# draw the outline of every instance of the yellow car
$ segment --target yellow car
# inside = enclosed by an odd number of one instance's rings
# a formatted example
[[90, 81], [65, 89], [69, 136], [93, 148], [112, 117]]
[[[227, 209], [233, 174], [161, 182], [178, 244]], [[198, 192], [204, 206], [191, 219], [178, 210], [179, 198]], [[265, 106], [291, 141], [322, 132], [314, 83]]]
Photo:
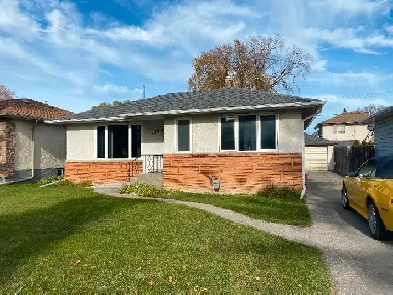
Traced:
[[387, 157], [373, 158], [364, 163], [356, 172], [350, 172], [343, 180], [342, 194], [341, 201], [344, 209], [353, 208], [361, 215], [368, 220], [369, 230], [373, 238], [379, 240], [386, 238], [388, 231], [393, 231], [393, 156]]

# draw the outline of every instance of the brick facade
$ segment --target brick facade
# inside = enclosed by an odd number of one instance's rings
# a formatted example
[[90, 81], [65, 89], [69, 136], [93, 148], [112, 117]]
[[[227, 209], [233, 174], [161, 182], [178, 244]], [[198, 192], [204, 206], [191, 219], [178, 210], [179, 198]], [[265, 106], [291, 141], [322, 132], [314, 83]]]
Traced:
[[134, 162], [134, 166], [130, 165], [131, 162], [125, 161], [85, 161], [83, 162], [79, 161], [65, 161], [65, 178], [70, 181], [75, 182], [86, 181], [90, 181], [94, 183], [103, 183], [126, 182], [130, 173], [132, 177], [132, 169], [134, 172], [134, 177], [137, 174], [142, 172], [142, 161], [138, 161]]
[[221, 183], [220, 192], [255, 192], [267, 185], [272, 183], [278, 185], [289, 186], [298, 188], [302, 188], [302, 153], [280, 154], [250, 153], [233, 153], [221, 154], [168, 154], [164, 155], [164, 186], [171, 188], [204, 191], [210, 191], [212, 190], [208, 176], [210, 174], [217, 177]]
[[15, 125], [12, 121], [8, 120], [0, 120], [0, 177], [14, 177], [15, 151]]

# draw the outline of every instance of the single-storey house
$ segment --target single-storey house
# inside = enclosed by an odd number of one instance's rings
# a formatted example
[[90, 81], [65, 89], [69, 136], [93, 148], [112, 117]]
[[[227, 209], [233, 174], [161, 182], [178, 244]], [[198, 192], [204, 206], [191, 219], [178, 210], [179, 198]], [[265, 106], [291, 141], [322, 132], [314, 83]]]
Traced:
[[393, 105], [382, 110], [371, 116], [363, 121], [364, 124], [368, 124], [369, 130], [374, 130], [375, 155], [376, 157], [389, 156], [393, 156]]
[[313, 171], [317, 170], [322, 171], [327, 171], [325, 170], [334, 171], [334, 146], [338, 145], [338, 142], [328, 140], [322, 137], [315, 135], [305, 134], [305, 167], [306, 171]]
[[44, 123], [44, 120], [53, 119], [73, 114], [71, 112], [36, 101], [29, 99], [24, 99], [12, 99], [0, 100], [0, 184], [28, 180], [35, 180], [48, 176], [57, 175], [63, 171], [66, 154], [66, 132], [65, 127], [51, 124]]
[[65, 166], [65, 177], [72, 181], [88, 180], [99, 183], [123, 182], [139, 173], [162, 172], [164, 186], [171, 188], [206, 191], [212, 189], [211, 179], [217, 178], [220, 182], [220, 191], [229, 192], [245, 192], [256, 191], [271, 183], [302, 188], [304, 181], [304, 131], [323, 107], [324, 101], [242, 88], [227, 87], [216, 90], [195, 92], [172, 93], [134, 101], [115, 106], [85, 112], [48, 122], [55, 125], [67, 125], [67, 156]]

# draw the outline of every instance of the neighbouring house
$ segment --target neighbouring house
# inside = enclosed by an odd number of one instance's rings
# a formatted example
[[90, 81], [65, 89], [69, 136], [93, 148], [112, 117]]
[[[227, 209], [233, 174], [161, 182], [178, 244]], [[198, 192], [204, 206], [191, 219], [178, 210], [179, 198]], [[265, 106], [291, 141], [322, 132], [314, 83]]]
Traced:
[[162, 173], [164, 186], [171, 188], [205, 191], [212, 190], [211, 179], [217, 178], [220, 182], [220, 192], [253, 192], [270, 183], [301, 188], [304, 183], [304, 131], [323, 107], [324, 102], [318, 100], [232, 87], [226, 87], [218, 90], [195, 92], [172, 93], [126, 103], [122, 105], [93, 110], [47, 122], [52, 124], [67, 125], [67, 157], [65, 165], [65, 177], [72, 181], [81, 181], [88, 180], [97, 183], [124, 182], [138, 174], [156, 172]]
[[362, 123], [368, 125], [370, 130], [373, 130], [375, 139], [375, 157], [389, 156], [393, 156], [393, 105], [380, 111], [366, 119]]
[[36, 180], [46, 176], [58, 175], [59, 169], [63, 169], [66, 155], [66, 132], [65, 127], [45, 123], [44, 120], [53, 119], [73, 114], [71, 112], [36, 101], [29, 99], [10, 99], [6, 100], [0, 100], [0, 183], [6, 183], [31, 179]]
[[338, 145], [338, 141], [331, 141], [316, 135], [305, 134], [305, 167], [306, 171], [318, 170], [323, 171], [327, 170], [332, 171], [334, 170], [334, 146]]
[[351, 145], [356, 140], [360, 141], [360, 144], [364, 140], [369, 141], [373, 141], [372, 135], [368, 129], [366, 124], [362, 123], [362, 121], [369, 117], [369, 114], [365, 112], [361, 112], [357, 111], [353, 112], [349, 112], [344, 109], [344, 112], [320, 123], [318, 123], [316, 127], [319, 136], [332, 141], [337, 141], [341, 145]]

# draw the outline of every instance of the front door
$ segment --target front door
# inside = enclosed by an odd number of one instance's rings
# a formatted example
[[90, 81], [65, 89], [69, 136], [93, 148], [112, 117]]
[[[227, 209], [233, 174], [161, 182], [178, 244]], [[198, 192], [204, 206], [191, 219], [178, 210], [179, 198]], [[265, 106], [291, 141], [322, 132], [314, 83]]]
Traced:
[[141, 157], [141, 125], [131, 125], [131, 157], [133, 158], [137, 158]]

